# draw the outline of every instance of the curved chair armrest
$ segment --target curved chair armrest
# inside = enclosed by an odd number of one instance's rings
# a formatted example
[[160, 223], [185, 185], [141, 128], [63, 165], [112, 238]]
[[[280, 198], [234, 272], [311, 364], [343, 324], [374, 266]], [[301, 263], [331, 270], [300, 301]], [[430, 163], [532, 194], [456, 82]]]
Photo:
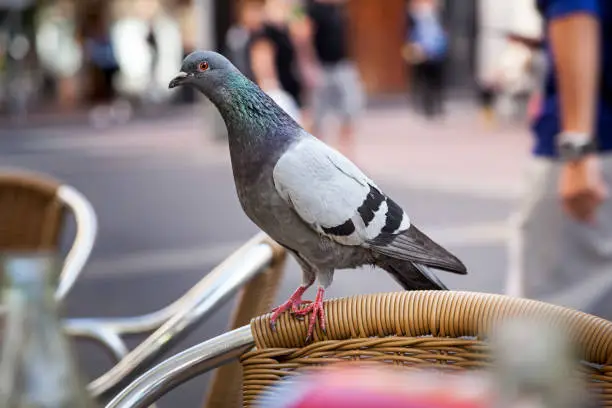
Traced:
[[60, 201], [70, 209], [74, 214], [76, 221], [76, 236], [72, 246], [65, 260], [64, 265], [59, 280], [56, 296], [58, 300], [62, 301], [72, 288], [90, 257], [96, 238], [98, 225], [95, 210], [87, 198], [74, 188], [67, 185], [61, 185], [57, 191], [57, 195]]
[[[612, 322], [583, 312], [539, 301], [494, 294], [456, 291], [404, 291], [356, 296], [330, 300], [325, 303], [327, 330], [325, 335], [317, 326], [314, 336], [315, 341], [338, 341], [392, 336], [409, 337], [420, 337], [425, 336], [458, 338], [467, 337], [486, 339], [498, 322], [509, 318], [527, 316], [546, 318], [549, 322], [562, 324], [577, 343], [583, 360], [593, 364], [612, 364]], [[258, 350], [275, 348], [296, 349], [304, 347], [309, 321], [296, 319], [289, 314], [282, 314], [276, 324], [276, 331], [272, 331], [269, 323], [270, 313], [254, 319], [251, 323], [256, 344]]]
[[146, 408], [176, 387], [192, 378], [209, 371], [237, 358], [252, 347], [254, 342], [250, 326], [244, 326], [192, 347], [164, 361], [142, 375], [133, 382], [107, 404], [105, 408]]
[[[180, 335], [184, 335], [197, 324], [212, 313], [219, 307], [231, 298], [240, 288], [254, 277], [266, 270], [274, 260], [274, 248], [270, 242], [253, 240], [235, 253], [218, 266], [197, 285], [185, 295], [185, 300], [181, 301], [179, 310], [160, 326], [157, 330], [130, 352], [115, 366], [89, 384], [88, 389], [96, 397], [110, 395], [123, 387], [145, 369], [150, 362], [178, 340]], [[80, 332], [87, 335], [83, 330], [89, 324], [85, 321], [85, 327], [81, 323]], [[96, 335], [90, 331], [89, 335]]]

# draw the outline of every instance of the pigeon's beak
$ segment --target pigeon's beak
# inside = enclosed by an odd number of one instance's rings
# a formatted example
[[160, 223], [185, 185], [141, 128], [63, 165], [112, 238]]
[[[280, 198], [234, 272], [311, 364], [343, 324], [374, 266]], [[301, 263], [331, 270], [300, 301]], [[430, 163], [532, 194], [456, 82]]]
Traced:
[[175, 78], [170, 81], [169, 85], [169, 89], [172, 89], [176, 87], [180, 86], [189, 78], [189, 74], [188, 74], [184, 72], [180, 72]]

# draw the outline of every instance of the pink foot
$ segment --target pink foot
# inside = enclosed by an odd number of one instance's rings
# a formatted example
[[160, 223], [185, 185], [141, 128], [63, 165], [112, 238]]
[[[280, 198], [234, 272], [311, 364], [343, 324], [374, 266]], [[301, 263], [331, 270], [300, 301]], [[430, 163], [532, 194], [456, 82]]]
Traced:
[[314, 302], [313, 302], [306, 307], [297, 311], [294, 311], [294, 314], [298, 316], [304, 316], [311, 313], [306, 343], [309, 343], [312, 339], [315, 325], [318, 317], [320, 324], [321, 329], [324, 333], [326, 330], [326, 318], [324, 309], [323, 300], [325, 290], [322, 287], [318, 288], [316, 297]]
[[301, 305], [306, 303], [310, 303], [310, 301], [305, 301], [301, 299], [302, 295], [308, 289], [301, 285], [291, 296], [286, 302], [277, 307], [272, 310], [273, 314], [270, 320], [270, 326], [274, 332], [276, 326], [276, 322], [279, 316], [286, 311], [290, 310], [294, 313], [298, 312]]

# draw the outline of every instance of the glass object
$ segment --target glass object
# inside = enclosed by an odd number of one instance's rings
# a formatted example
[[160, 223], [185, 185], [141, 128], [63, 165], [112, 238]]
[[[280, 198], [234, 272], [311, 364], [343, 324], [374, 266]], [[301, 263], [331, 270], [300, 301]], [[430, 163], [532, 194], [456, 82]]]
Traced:
[[3, 300], [7, 308], [0, 364], [0, 408], [75, 408], [94, 407], [77, 368], [76, 361], [72, 354], [71, 345], [63, 331], [54, 294], [59, 268], [59, 264], [55, 256], [44, 254], [23, 254], [0, 257], [3, 283]]
[[570, 332], [564, 323], [548, 319], [544, 316], [524, 316], [506, 319], [496, 327], [492, 337], [493, 355], [495, 363], [493, 372], [498, 400], [495, 408], [585, 408], [593, 405], [584, 383], [586, 379], [579, 367], [577, 349]]

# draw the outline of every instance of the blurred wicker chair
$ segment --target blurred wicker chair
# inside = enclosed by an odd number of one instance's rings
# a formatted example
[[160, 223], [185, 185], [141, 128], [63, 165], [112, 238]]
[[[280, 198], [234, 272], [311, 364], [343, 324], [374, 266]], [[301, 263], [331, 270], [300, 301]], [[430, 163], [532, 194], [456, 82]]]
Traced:
[[535, 301], [498, 295], [464, 292], [415, 291], [359, 296], [328, 301], [325, 306], [328, 319], [327, 336], [317, 331], [314, 343], [306, 346], [307, 321], [301, 321], [284, 314], [277, 323], [277, 332], [271, 332], [268, 315], [255, 318], [250, 325], [256, 347], [240, 357], [243, 368], [243, 405], [251, 408], [259, 398], [264, 402], [270, 386], [283, 379], [311, 369], [333, 363], [350, 360], [380, 362], [403, 367], [433, 367], [445, 370], [459, 370], [489, 367], [491, 357], [484, 336], [502, 318], [540, 315], [554, 322], [568, 324], [573, 340], [577, 342], [585, 370], [590, 377], [591, 391], [600, 395], [604, 406], [612, 406], [612, 322], [570, 309]]
[[56, 295], [57, 299], [63, 299], [75, 283], [90, 255], [95, 241], [97, 230], [97, 219], [93, 207], [83, 195], [73, 188], [45, 175], [4, 168], [0, 173], [0, 251], [58, 251], [62, 232], [68, 211], [72, 212], [76, 222], [76, 234], [73, 244], [66, 257], [59, 279]]

